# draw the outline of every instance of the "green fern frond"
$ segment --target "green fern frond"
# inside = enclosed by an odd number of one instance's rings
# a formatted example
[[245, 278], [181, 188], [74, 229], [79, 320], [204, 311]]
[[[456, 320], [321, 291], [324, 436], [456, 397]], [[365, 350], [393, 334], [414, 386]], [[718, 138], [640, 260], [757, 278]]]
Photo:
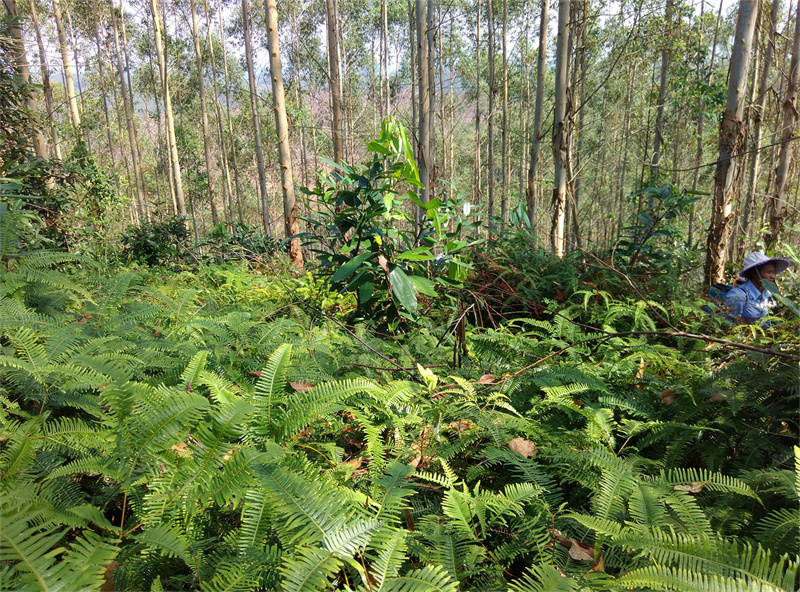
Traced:
[[208, 352], [204, 350], [195, 354], [180, 377], [181, 385], [187, 392], [192, 390], [193, 386], [199, 383], [201, 375], [204, 371]]
[[402, 510], [407, 507], [406, 499], [415, 493], [414, 487], [409, 478], [415, 470], [410, 466], [397, 462], [393, 462], [386, 469], [385, 473], [373, 481], [383, 490], [380, 494], [374, 496], [374, 503], [377, 508], [376, 519], [384, 522], [395, 523], [400, 520]]
[[295, 557], [286, 557], [280, 571], [283, 577], [282, 588], [285, 592], [317, 592], [321, 590], [331, 589], [331, 580], [343, 564], [342, 560], [330, 552], [314, 547], [303, 547]]
[[253, 394], [253, 399], [256, 409], [257, 420], [254, 425], [254, 433], [261, 438], [272, 437], [276, 432], [276, 408], [279, 403], [283, 403], [285, 399], [285, 375], [290, 361], [292, 345], [284, 344], [271, 354], [255, 386]]
[[347, 379], [338, 381], [320, 384], [313, 389], [309, 389], [302, 393], [296, 393], [288, 396], [286, 414], [276, 431], [281, 439], [288, 438], [296, 432], [305, 428], [312, 423], [319, 417], [341, 409], [340, 403], [348, 397], [357, 393], [376, 394], [380, 393], [381, 388], [371, 381], [363, 379]]
[[458, 584], [451, 577], [448, 573], [439, 566], [425, 566], [425, 567], [407, 572], [405, 575], [396, 577], [385, 581], [382, 590], [385, 592], [457, 592], [458, 588]]
[[754, 588], [752, 583], [746, 580], [707, 574], [686, 570], [661, 566], [650, 566], [634, 570], [615, 580], [615, 584], [621, 588], [642, 588], [648, 590], [672, 590], [680, 592], [752, 592], [756, 589], [760, 592], [786, 592], [787, 589], [776, 587], [770, 585]]
[[578, 583], [573, 577], [566, 577], [554, 567], [551, 565], [543, 564], [541, 565], [535, 565], [528, 568], [528, 573], [524, 574], [520, 579], [511, 583], [508, 589], [513, 592], [572, 592], [578, 589]]
[[388, 529], [383, 529], [372, 537], [367, 554], [370, 560], [370, 575], [375, 581], [375, 590], [382, 591], [385, 583], [398, 574], [401, 567], [406, 558], [406, 532], [402, 530]]
[[706, 490], [739, 494], [760, 501], [758, 496], [747, 483], [739, 479], [718, 473], [713, 473], [704, 469], [684, 468], [677, 468], [666, 471], [662, 471], [659, 476], [652, 478], [653, 482], [670, 486], [687, 485], [694, 483], [702, 483]]
[[800, 509], [795, 508], [785, 508], [772, 512], [760, 520], [755, 527], [754, 536], [764, 547], [779, 552], [796, 552], [800, 545]]
[[189, 541], [187, 539], [186, 534], [175, 526], [170, 526], [162, 523], [161, 525], [149, 526], [139, 534], [133, 536], [134, 540], [146, 547], [155, 548], [169, 557], [172, 556], [179, 557], [188, 564], [190, 561]]

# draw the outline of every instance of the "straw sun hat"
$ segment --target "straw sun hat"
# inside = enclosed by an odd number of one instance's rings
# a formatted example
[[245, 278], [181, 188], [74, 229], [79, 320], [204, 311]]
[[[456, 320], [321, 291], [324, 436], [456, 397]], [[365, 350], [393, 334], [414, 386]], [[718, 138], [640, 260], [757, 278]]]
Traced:
[[749, 270], [763, 265], [770, 262], [774, 263], [776, 275], [782, 273], [788, 269], [793, 264], [789, 259], [777, 257], [767, 257], [763, 252], [751, 252], [744, 257], [743, 268], [738, 275], [744, 277]]

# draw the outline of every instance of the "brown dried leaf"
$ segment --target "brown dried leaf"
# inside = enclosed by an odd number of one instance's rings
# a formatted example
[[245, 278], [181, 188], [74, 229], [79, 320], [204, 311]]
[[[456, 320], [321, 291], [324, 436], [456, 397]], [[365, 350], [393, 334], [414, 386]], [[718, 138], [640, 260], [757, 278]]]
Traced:
[[576, 540], [570, 537], [564, 537], [557, 542], [569, 550], [569, 554], [572, 559], [584, 561], [594, 561], [594, 545], [590, 545]]
[[104, 566], [105, 568], [104, 577], [103, 575], [104, 580], [99, 589], [100, 592], [115, 592], [115, 584], [113, 574], [114, 570], [122, 564], [115, 561], [112, 561]]
[[361, 457], [357, 457], [347, 461], [343, 462], [342, 464], [344, 464], [349, 465], [353, 467], [353, 469], [358, 469], [361, 465], [363, 463], [363, 459]]
[[604, 562], [602, 553], [601, 552], [596, 561], [592, 566], [589, 571], [589, 573], [595, 572], [599, 572], [604, 571]]
[[679, 491], [684, 491], [692, 493], [700, 493], [703, 489], [706, 482], [705, 481], [701, 482], [692, 482], [688, 484], [678, 485], [674, 485], [674, 490]]
[[678, 397], [678, 393], [675, 391], [670, 389], [666, 389], [661, 394], [661, 403], [664, 405], [670, 405], [676, 401]]
[[289, 382], [289, 384], [295, 391], [303, 393], [307, 390], [312, 390], [316, 387], [314, 384], [307, 382], [300, 381], [296, 382]]
[[187, 445], [185, 442], [181, 442], [177, 444], [176, 444], [171, 447], [171, 449], [176, 451], [180, 455], [184, 454], [187, 450]]
[[430, 445], [430, 431], [428, 427], [424, 427], [417, 441], [411, 443], [410, 447], [416, 454], [415, 458], [408, 464], [416, 469], [432, 458], [430, 456], [424, 454], [425, 449]]
[[709, 402], [713, 402], [716, 403], [721, 402], [725, 402], [726, 400], [725, 396], [721, 393], [717, 392], [708, 399]]
[[460, 433], [464, 431], [472, 428], [475, 424], [470, 421], [465, 419], [460, 420], [451, 422], [449, 425], [450, 428]]
[[249, 374], [247, 375], [259, 378], [261, 377], [262, 373], [261, 371], [252, 371], [247, 373]]
[[538, 449], [534, 443], [521, 437], [517, 437], [510, 441], [507, 445], [509, 449], [520, 454], [526, 458], [535, 458], [538, 453]]
[[388, 276], [390, 273], [390, 271], [388, 267], [388, 262], [386, 258], [382, 255], [379, 254], [378, 261], [379, 264]]
[[492, 374], [485, 374], [479, 378], [478, 383], [486, 385], [487, 384], [493, 384], [495, 381], [495, 376]]

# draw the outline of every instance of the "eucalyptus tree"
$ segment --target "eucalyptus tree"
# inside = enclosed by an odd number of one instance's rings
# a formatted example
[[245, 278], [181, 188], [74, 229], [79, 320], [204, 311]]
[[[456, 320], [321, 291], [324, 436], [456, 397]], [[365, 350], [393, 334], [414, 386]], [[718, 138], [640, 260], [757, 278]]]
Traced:
[[770, 229], [766, 241], [769, 246], [776, 242], [783, 227], [786, 207], [786, 194], [789, 178], [789, 173], [793, 156], [794, 134], [798, 126], [798, 95], [800, 91], [800, 1], [797, 1], [792, 53], [787, 80], [787, 89], [782, 101], [782, 121], [778, 164], [775, 170], [775, 187], [774, 192], [770, 197]]
[[136, 194], [136, 199], [140, 220], [147, 220], [148, 214], [147, 210], [141, 169], [136, 140], [135, 130], [136, 122], [129, 96], [128, 80], [126, 79], [119, 36], [119, 19], [124, 17], [124, 12], [120, 12], [118, 17], [116, 9], [109, 0], [109, 7], [112, 19], [112, 25], [116, 58], [117, 72], [120, 84], [131, 156]]
[[190, 0], [192, 23], [192, 37], [195, 54], [198, 82], [199, 98], [201, 115], [204, 153], [206, 172], [208, 199], [211, 208], [212, 222], [216, 226], [220, 220], [214, 190], [214, 181], [211, 164], [211, 137], [206, 106], [203, 60], [201, 52], [196, 4], [195, 0]]
[[30, 0], [30, 5], [31, 17], [39, 53], [39, 58], [40, 74], [42, 78], [42, 87], [45, 103], [45, 107], [51, 141], [50, 146], [51, 156], [61, 161], [62, 156], [57, 126], [52, 87], [50, 79], [50, 70], [47, 60], [47, 54], [45, 48], [35, 0]]
[[772, 66], [774, 60], [777, 26], [780, 13], [781, 4], [780, 0], [772, 0], [771, 9], [767, 18], [768, 35], [759, 80], [757, 96], [752, 112], [752, 131], [753, 137], [752, 144], [753, 148], [751, 152], [749, 164], [749, 174], [747, 191], [745, 195], [745, 203], [741, 226], [744, 235], [749, 233], [759, 176], [762, 132], [762, 124], [764, 119], [767, 96], [770, 86], [770, 78]]
[[[20, 25], [17, 19], [19, 15], [16, 3], [16, 0], [3, 0], [4, 7], [7, 15], [13, 20], [10, 27], [13, 40], [14, 54], [14, 61], [13, 66], [14, 76], [20, 80], [24, 84], [28, 84], [30, 76], [25, 46]], [[36, 156], [40, 158], [47, 158], [46, 149], [43, 135], [36, 126], [31, 126], [31, 140]], [[35, 100], [32, 93], [28, 92], [26, 99], [26, 107], [30, 113], [35, 112]]]
[[536, 94], [534, 112], [534, 125], [531, 134], [531, 144], [530, 163], [526, 193], [526, 197], [529, 220], [532, 228], [535, 222], [536, 197], [539, 193], [539, 173], [541, 145], [543, 108], [546, 65], [547, 43], [550, 0], [541, 0], [541, 8], [537, 62]]
[[271, 222], [266, 182], [266, 175], [262, 145], [261, 122], [258, 107], [257, 85], [253, 60], [253, 50], [250, 31], [250, 12], [248, 0], [242, 0], [242, 21], [245, 46], [245, 57], [247, 69], [249, 86], [249, 98], [253, 128], [255, 153], [259, 183], [259, 192], [263, 227], [266, 234], [271, 234]]
[[77, 99], [75, 90], [68, 45], [63, 20], [61, 4], [61, 0], [53, 0], [53, 16], [57, 26], [60, 53], [64, 72], [64, 80], [69, 110], [70, 120], [75, 134], [81, 134], [81, 120], [78, 108]]
[[341, 162], [343, 158], [343, 119], [340, 51], [339, 50], [339, 31], [336, 0], [325, 0], [327, 29], [329, 77], [331, 98], [331, 135], [333, 147], [334, 162]]
[[303, 259], [299, 238], [295, 236], [298, 232], [298, 225], [296, 213], [296, 205], [289, 133], [286, 111], [279, 40], [278, 19], [276, 0], [265, 0], [265, 7], [267, 18], [267, 36], [272, 93], [276, 125], [276, 131], [281, 172], [281, 179], [284, 209], [284, 221], [286, 237], [293, 237], [290, 241], [290, 258], [299, 269], [303, 267]]
[[429, 59], [427, 27], [429, 21], [426, 17], [427, 7], [425, 0], [416, 0], [415, 8], [416, 28], [416, 49], [418, 82], [418, 147], [417, 156], [421, 187], [419, 195], [422, 202], [427, 202], [431, 191], [430, 182], [433, 163], [433, 157], [431, 149], [430, 137], [432, 112], [430, 98]]
[[723, 279], [727, 242], [732, 229], [733, 208], [732, 203], [735, 192], [741, 179], [742, 167], [739, 160], [745, 148], [743, 144], [745, 127], [744, 114], [746, 103], [746, 91], [753, 38], [757, 19], [757, 5], [751, 0], [740, 0], [736, 29], [731, 56], [727, 99], [720, 127], [719, 142], [719, 157], [716, 168], [711, 220], [707, 240], [707, 246], [704, 270], [704, 283], [708, 286]]
[[170, 173], [174, 189], [176, 213], [181, 216], [186, 216], [187, 213], [185, 203], [180, 163], [175, 132], [174, 117], [171, 94], [169, 84], [169, 74], [166, 61], [166, 51], [164, 46], [163, 29], [158, 0], [150, 0], [151, 17], [153, 21], [156, 50], [158, 60], [165, 120], [167, 135], [168, 152], [170, 159]]
[[554, 169], [553, 212], [550, 239], [552, 250], [556, 256], [563, 257], [565, 244], [565, 214], [567, 196], [570, 189], [570, 181], [567, 170], [569, 145], [568, 82], [569, 54], [567, 37], [570, 20], [570, 0], [559, 0], [558, 32], [556, 49], [554, 115], [552, 136], [553, 140]]

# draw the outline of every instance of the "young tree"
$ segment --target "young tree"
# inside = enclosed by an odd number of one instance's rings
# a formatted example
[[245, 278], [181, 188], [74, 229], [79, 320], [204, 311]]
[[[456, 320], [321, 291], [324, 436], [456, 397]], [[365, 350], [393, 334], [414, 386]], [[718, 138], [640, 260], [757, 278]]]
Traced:
[[792, 54], [789, 69], [786, 93], [783, 100], [782, 109], [782, 120], [780, 149], [777, 166], [775, 170], [775, 187], [774, 192], [770, 198], [770, 230], [766, 241], [769, 246], [776, 242], [783, 227], [784, 211], [786, 207], [786, 191], [793, 154], [793, 135], [798, 126], [798, 94], [800, 90], [800, 1], [798, 1], [796, 12]]
[[748, 234], [751, 219], [756, 190], [758, 183], [760, 163], [760, 148], [762, 133], [762, 125], [770, 81], [771, 68], [774, 60], [777, 25], [780, 12], [781, 0], [772, 0], [772, 5], [769, 17], [768, 28], [768, 38], [765, 50], [758, 88], [758, 92], [752, 115], [753, 119], [752, 127], [753, 131], [753, 149], [750, 156], [749, 169], [749, 180], [747, 192], [745, 198], [745, 205], [741, 227], [744, 234]]
[[332, 128], [331, 132], [335, 162], [341, 162], [343, 158], [343, 102], [341, 80], [341, 71], [339, 45], [339, 33], [336, 0], [325, 0], [327, 28], [329, 74], [331, 97], [332, 121]]
[[420, 199], [423, 203], [427, 202], [430, 190], [430, 176], [432, 162], [430, 140], [430, 121], [432, 114], [431, 109], [428, 64], [429, 56], [426, 27], [427, 25], [425, 0], [416, 0], [416, 47], [418, 71], [418, 95], [419, 99], [418, 120], [418, 163], [420, 178], [423, 187], [420, 190]]
[[[650, 171], [651, 176], [655, 179], [658, 174], [661, 156], [661, 150], [664, 144], [664, 125], [665, 107], [667, 99], [668, 78], [668, 74], [670, 59], [670, 35], [672, 24], [673, 0], [666, 0], [665, 13], [666, 34], [662, 40], [663, 44], [661, 55], [661, 59], [660, 82], [652, 156]], [[652, 210], [655, 198], [651, 197], [650, 208]]]
[[261, 202], [262, 220], [264, 230], [267, 235], [271, 235], [271, 222], [266, 184], [266, 176], [262, 144], [261, 123], [258, 108], [257, 86], [253, 61], [253, 51], [250, 32], [249, 0], [242, 0], [242, 19], [249, 87], [249, 97], [252, 117], [256, 159], [259, 182], [259, 193]]
[[[267, 38], [272, 86], [273, 103], [275, 114], [284, 208], [284, 219], [286, 238], [298, 234], [298, 224], [296, 216], [296, 205], [288, 124], [286, 113], [279, 42], [278, 18], [276, 0], [265, 0], [265, 6], [267, 17]], [[295, 237], [290, 242], [290, 258], [298, 268], [303, 268], [303, 259], [299, 238]]]
[[529, 220], [533, 228], [535, 220], [535, 201], [539, 191], [539, 166], [541, 147], [543, 101], [545, 80], [548, 24], [549, 16], [549, 0], [542, 0], [539, 40], [539, 46], [537, 58], [537, 82], [534, 115], [534, 125], [531, 135], [531, 148], [530, 165], [528, 175], [526, 197]]
[[738, 158], [744, 150], [745, 123], [744, 115], [750, 58], [757, 17], [757, 5], [751, 0], [740, 0], [734, 43], [732, 48], [727, 99], [720, 127], [719, 144], [719, 157], [717, 162], [711, 220], [708, 234], [706, 259], [704, 269], [704, 281], [706, 286], [723, 279], [728, 239], [732, 229], [733, 208], [732, 201], [741, 177], [742, 167]]
[[168, 151], [170, 155], [171, 177], [173, 182], [177, 209], [177, 215], [186, 216], [186, 211], [179, 158], [178, 154], [170, 89], [163, 37], [163, 30], [158, 0], [151, 0], [150, 5], [154, 27], [157, 54], [161, 79], [162, 96], [167, 134]]
[[553, 198], [553, 215], [551, 229], [551, 244], [554, 254], [558, 257], [563, 257], [565, 244], [565, 231], [566, 203], [570, 183], [567, 172], [567, 165], [569, 145], [568, 128], [569, 124], [568, 115], [569, 108], [568, 73], [569, 64], [568, 29], [570, 18], [570, 0], [559, 0], [559, 13], [556, 55], [555, 88], [555, 102], [553, 128], [554, 181]]
[[192, 34], [198, 78], [199, 99], [201, 111], [202, 130], [207, 182], [208, 199], [210, 204], [212, 217], [212, 223], [216, 226], [219, 221], [219, 216], [214, 191], [214, 182], [211, 164], [211, 137], [209, 127], [205, 98], [205, 87], [203, 66], [203, 62], [201, 52], [196, 5], [195, 0], [190, 0], [192, 19]]
[[59, 45], [62, 61], [64, 71], [65, 85], [69, 109], [70, 120], [76, 134], [81, 134], [81, 121], [77, 101], [68, 49], [66, 35], [64, 27], [60, 0], [53, 0], [54, 16], [56, 23], [59, 41]]
[[[146, 221], [148, 216], [140, 167], [134, 129], [136, 123], [132, 112], [123, 64], [120, 46], [118, 17], [114, 5], [109, 2], [112, 19], [112, 24], [117, 62], [117, 72], [120, 82], [131, 156], [136, 194], [136, 200], [140, 221]], [[121, 12], [120, 16], [125, 18]]]
[[35, 0], [30, 0], [30, 5], [32, 21], [39, 51], [40, 70], [42, 78], [42, 88], [45, 100], [45, 105], [50, 131], [52, 156], [61, 161], [62, 157], [57, 127], [55, 120], [55, 114], [52, 87], [50, 81], [50, 73], [47, 58], [36, 7]]

